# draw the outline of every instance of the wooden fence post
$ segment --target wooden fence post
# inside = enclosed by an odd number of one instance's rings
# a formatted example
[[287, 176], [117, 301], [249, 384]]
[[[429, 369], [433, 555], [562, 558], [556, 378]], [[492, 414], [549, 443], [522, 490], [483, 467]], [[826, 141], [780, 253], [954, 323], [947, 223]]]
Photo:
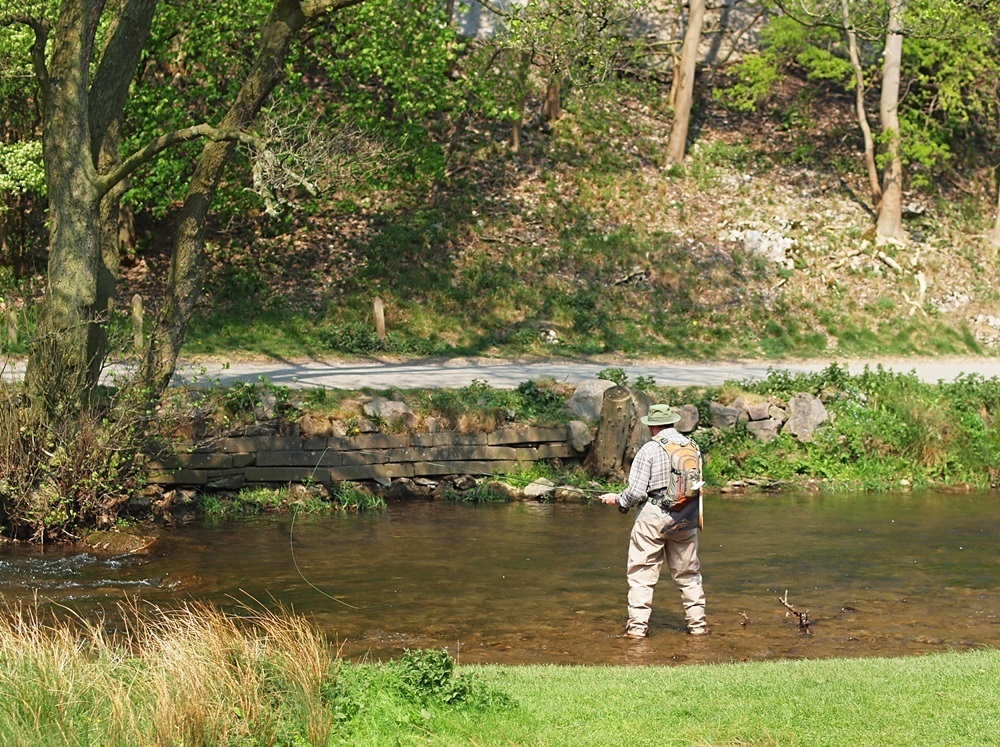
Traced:
[[135, 352], [139, 353], [142, 350], [144, 341], [143, 332], [143, 313], [142, 300], [140, 294], [135, 294], [132, 298], [132, 315], [133, 341]]
[[385, 343], [386, 335], [383, 303], [381, 299], [376, 297], [373, 301], [373, 310], [377, 337], [381, 343]]

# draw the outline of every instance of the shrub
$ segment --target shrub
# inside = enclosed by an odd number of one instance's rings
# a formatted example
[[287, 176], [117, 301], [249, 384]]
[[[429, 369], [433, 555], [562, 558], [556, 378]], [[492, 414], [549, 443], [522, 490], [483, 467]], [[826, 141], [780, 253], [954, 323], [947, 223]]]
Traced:
[[142, 488], [144, 476], [142, 449], [146, 418], [143, 393], [131, 385], [112, 391], [101, 391], [80, 409], [44, 416], [25, 402], [21, 385], [0, 385], [0, 511], [11, 536], [40, 542], [75, 538], [83, 528], [106, 528], [114, 525], [134, 494]]

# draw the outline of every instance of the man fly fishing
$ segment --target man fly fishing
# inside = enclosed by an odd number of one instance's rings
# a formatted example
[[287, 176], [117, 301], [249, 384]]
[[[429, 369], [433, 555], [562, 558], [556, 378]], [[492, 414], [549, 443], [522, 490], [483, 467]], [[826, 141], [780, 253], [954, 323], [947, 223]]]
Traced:
[[701, 509], [702, 459], [696, 443], [671, 427], [681, 419], [667, 404], [654, 404], [640, 421], [650, 428], [652, 439], [641, 447], [633, 460], [626, 489], [620, 493], [605, 493], [599, 497], [604, 504], [616, 504], [623, 514], [636, 504], [637, 512], [631, 535], [627, 561], [628, 599], [628, 621], [624, 637], [641, 640], [647, 636], [654, 588], [665, 560], [682, 599], [688, 632], [694, 636], [709, 633], [706, 621], [705, 600], [697, 551]]

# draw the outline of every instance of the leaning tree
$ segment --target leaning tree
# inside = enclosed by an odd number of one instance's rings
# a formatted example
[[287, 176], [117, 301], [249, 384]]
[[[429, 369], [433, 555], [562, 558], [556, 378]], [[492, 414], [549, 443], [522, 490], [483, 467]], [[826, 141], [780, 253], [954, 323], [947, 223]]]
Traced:
[[[238, 141], [260, 142], [249, 130], [283, 76], [291, 45], [313, 21], [364, 0], [274, 0], [254, 39], [250, 60], [234, 96], [216, 120], [156, 134], [132, 153], [121, 151], [132, 84], [149, 38], [159, 0], [9, 0], [0, 5], [0, 31], [29, 30], [24, 47], [36, 82], [48, 208], [48, 262], [46, 288], [29, 354], [23, 397], [4, 396], [0, 409], [0, 513], [15, 533], [32, 533], [38, 540], [65, 533], [70, 526], [111, 521], [126, 500], [137, 471], [135, 460], [148, 414], [171, 380], [184, 336], [203, 286], [204, 232], [212, 201]], [[119, 267], [118, 210], [130, 176], [168, 148], [197, 139], [204, 142], [188, 184], [175, 234], [165, 299], [139, 365], [137, 393], [124, 417], [110, 418], [96, 406], [95, 396], [107, 352], [107, 332], [116, 291]], [[247, 11], [247, 26], [261, 22]]]
[[177, 131], [160, 133], [135, 153], [120, 153], [124, 111], [137, 67], [146, 44], [158, 0], [64, 0], [50, 14], [39, 2], [8, 3], [0, 15], [2, 26], [25, 25], [34, 32], [30, 53], [39, 92], [49, 217], [49, 255], [47, 286], [29, 359], [26, 381], [28, 397], [36, 411], [49, 415], [81, 407], [96, 385], [104, 359], [109, 300], [114, 298], [118, 266], [116, 214], [128, 177], [168, 147], [198, 138], [206, 141], [188, 185], [176, 233], [164, 307], [151, 338], [141, 372], [154, 397], [163, 390], [172, 376], [185, 331], [197, 301], [202, 281], [204, 229], [215, 191], [238, 141], [252, 138], [248, 130], [281, 79], [290, 45], [311, 20], [364, 0], [275, 0], [259, 32], [255, 56], [232, 103], [216, 122], [199, 123]]

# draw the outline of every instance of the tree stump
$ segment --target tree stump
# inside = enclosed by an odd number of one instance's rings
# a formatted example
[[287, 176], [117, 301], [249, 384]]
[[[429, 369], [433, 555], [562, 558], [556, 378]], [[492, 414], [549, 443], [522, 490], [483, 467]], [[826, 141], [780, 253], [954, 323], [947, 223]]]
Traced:
[[634, 407], [631, 393], [626, 387], [616, 386], [605, 390], [597, 433], [583, 464], [585, 471], [594, 476], [622, 475], [622, 462], [634, 420]]
[[631, 391], [633, 407], [633, 419], [627, 444], [622, 461], [622, 471], [627, 473], [638, 451], [651, 437], [650, 428], [641, 422], [639, 418], [648, 414], [649, 408], [655, 402], [644, 390]]

